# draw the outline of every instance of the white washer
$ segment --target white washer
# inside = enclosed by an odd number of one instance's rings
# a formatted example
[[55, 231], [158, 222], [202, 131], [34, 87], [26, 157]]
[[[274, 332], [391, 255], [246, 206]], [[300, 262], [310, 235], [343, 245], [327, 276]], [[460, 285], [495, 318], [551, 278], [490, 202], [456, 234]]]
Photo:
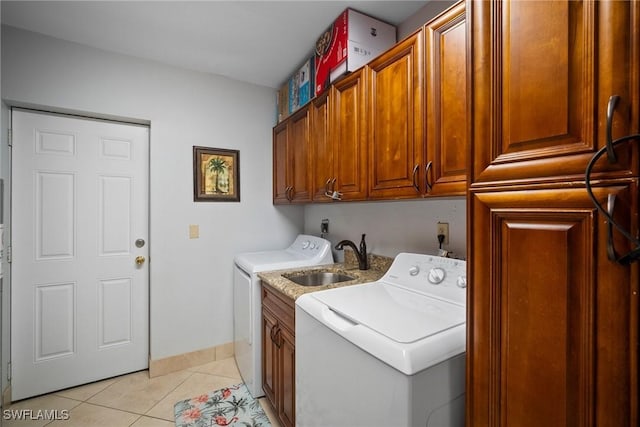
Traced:
[[233, 293], [234, 305], [234, 349], [235, 359], [242, 377], [252, 396], [256, 398], [264, 395], [262, 388], [262, 364], [261, 343], [262, 339], [261, 316], [261, 285], [257, 273], [264, 271], [303, 267], [333, 263], [333, 258], [330, 241], [314, 236], [300, 234], [288, 248], [279, 250], [245, 253], [237, 255], [234, 260], [234, 289]]
[[452, 427], [464, 425], [465, 358], [466, 338], [466, 261], [427, 255], [402, 253], [395, 258], [388, 272], [377, 282], [304, 294], [296, 300], [296, 424], [302, 426], [409, 426]]

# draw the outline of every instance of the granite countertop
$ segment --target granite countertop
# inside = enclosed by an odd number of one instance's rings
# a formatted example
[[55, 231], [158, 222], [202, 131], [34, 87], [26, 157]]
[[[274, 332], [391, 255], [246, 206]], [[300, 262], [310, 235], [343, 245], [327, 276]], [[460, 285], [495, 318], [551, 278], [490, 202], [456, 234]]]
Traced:
[[[262, 272], [258, 273], [258, 277], [263, 281], [280, 292], [285, 296], [295, 300], [300, 296], [306, 293], [352, 285], [377, 281], [383, 276], [390, 266], [393, 260], [392, 258], [371, 254], [368, 256], [370, 268], [367, 270], [359, 270], [357, 261], [352, 251], [347, 249], [345, 252], [345, 262], [332, 264]], [[339, 273], [354, 277], [352, 280], [319, 286], [302, 286], [290, 280], [285, 277], [299, 274], [312, 273], [315, 272], [328, 272]]]

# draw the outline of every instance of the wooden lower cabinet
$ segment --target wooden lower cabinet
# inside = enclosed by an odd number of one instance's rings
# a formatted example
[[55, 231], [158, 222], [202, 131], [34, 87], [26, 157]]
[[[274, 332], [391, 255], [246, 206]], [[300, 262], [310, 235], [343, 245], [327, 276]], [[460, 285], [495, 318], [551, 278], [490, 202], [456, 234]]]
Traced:
[[[638, 388], [638, 263], [625, 266], [607, 260], [608, 230], [606, 221], [595, 209], [584, 188], [567, 189], [493, 190], [471, 192], [469, 226], [471, 230], [468, 311], [469, 324], [467, 350], [467, 426], [631, 426], [637, 422]], [[635, 236], [638, 231], [638, 183], [636, 178], [593, 189], [597, 199], [606, 206], [609, 194], [616, 195], [615, 219]], [[614, 230], [615, 250], [622, 254], [633, 248]]]
[[295, 425], [295, 325], [294, 321], [295, 309], [294, 302], [263, 282], [262, 287], [262, 364], [263, 372], [262, 377], [263, 389], [268, 400], [275, 410], [282, 425], [287, 427]]

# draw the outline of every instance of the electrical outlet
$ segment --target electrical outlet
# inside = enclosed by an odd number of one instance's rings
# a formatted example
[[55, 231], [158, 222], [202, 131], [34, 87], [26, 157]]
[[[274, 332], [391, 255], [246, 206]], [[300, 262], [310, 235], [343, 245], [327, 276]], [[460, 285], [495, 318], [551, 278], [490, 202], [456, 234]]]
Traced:
[[322, 219], [321, 224], [321, 233], [323, 234], [327, 234], [329, 231], [329, 220], [327, 219]]
[[445, 235], [443, 243], [445, 245], [449, 244], [449, 223], [442, 222], [438, 222], [437, 224], [437, 228], [436, 237], [439, 235]]

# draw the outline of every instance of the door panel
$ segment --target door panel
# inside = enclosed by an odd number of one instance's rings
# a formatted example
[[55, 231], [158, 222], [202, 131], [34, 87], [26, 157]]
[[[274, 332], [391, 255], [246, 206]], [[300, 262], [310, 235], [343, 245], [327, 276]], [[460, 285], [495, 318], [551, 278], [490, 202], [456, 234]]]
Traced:
[[311, 179], [312, 175], [309, 167], [310, 143], [310, 116], [309, 109], [305, 108], [304, 110], [289, 119], [290, 127], [290, 138], [287, 149], [290, 150], [292, 174], [290, 183], [293, 187], [293, 192], [292, 201], [301, 202], [311, 201]]
[[131, 177], [109, 176], [101, 176], [97, 178], [99, 182], [98, 207], [98, 219], [99, 254], [100, 256], [121, 255], [128, 255], [130, 250], [132, 220], [130, 216], [132, 211], [131, 206], [132, 186]]
[[273, 129], [273, 203], [276, 204], [289, 202], [287, 197], [288, 179], [287, 173], [289, 161], [287, 155], [288, 128], [287, 123], [289, 122], [284, 122]]
[[35, 286], [35, 332], [34, 336], [35, 348], [35, 361], [40, 362], [74, 354], [76, 350], [76, 321], [75, 317], [76, 295], [76, 283], [52, 283]]
[[333, 143], [329, 135], [330, 119], [329, 90], [325, 92], [310, 102], [309, 109], [311, 116], [311, 142], [312, 155], [310, 160], [313, 172], [313, 202], [329, 202], [331, 199], [325, 195], [330, 187], [330, 181], [333, 177], [334, 158], [333, 147]]
[[[637, 398], [637, 381], [631, 373], [637, 372], [637, 352], [638, 332], [633, 323], [638, 314], [637, 287], [631, 279], [637, 276], [637, 266], [621, 266], [607, 260], [607, 226], [582, 188], [571, 189], [487, 192], [476, 192], [471, 195], [470, 227], [475, 231], [470, 239], [471, 257], [468, 318], [473, 320], [468, 336], [467, 421], [470, 425], [517, 426], [561, 425], [565, 426], [602, 425], [621, 426], [630, 424], [633, 400]], [[594, 188], [597, 199], [606, 204], [608, 194], [616, 194], [616, 219], [635, 234], [638, 225], [632, 223], [637, 207], [638, 183], [634, 180], [610, 186]], [[616, 233], [616, 249], [628, 251], [629, 245]]]
[[147, 368], [148, 364], [148, 263], [136, 264], [135, 256], [148, 257], [148, 244], [139, 249], [133, 244], [137, 238], [148, 240], [148, 186], [149, 150], [148, 127], [15, 110], [12, 114], [13, 139], [12, 156], [12, 219], [13, 223], [12, 246], [13, 255], [12, 272], [12, 398], [20, 399]]
[[[474, 115], [472, 135], [474, 141], [485, 141], [473, 148], [474, 158], [471, 180], [474, 186], [511, 182], [555, 182], [568, 179], [579, 181], [587, 163], [595, 151], [604, 145], [605, 137], [607, 101], [611, 94], [621, 95], [621, 102], [614, 114], [613, 138], [629, 134], [628, 117], [629, 109], [637, 95], [629, 83], [638, 77], [632, 75], [631, 53], [638, 48], [637, 41], [625, 28], [629, 28], [634, 6], [632, 2], [544, 1], [507, 1], [502, 2], [472, 2], [470, 11], [474, 25], [472, 31], [473, 107]], [[622, 161], [617, 164], [598, 163], [596, 171], [609, 170], [619, 176], [628, 176], [630, 170], [638, 171], [631, 159], [632, 147], [620, 147]]]
[[76, 177], [74, 172], [67, 173], [35, 171], [35, 195], [34, 206], [36, 222], [35, 239], [36, 260], [70, 259], [74, 257], [76, 250], [76, 231], [75, 227], [76, 217]]
[[273, 341], [273, 335], [277, 328], [277, 321], [271, 313], [263, 307], [262, 314], [262, 334], [263, 338], [262, 349], [262, 379], [263, 389], [267, 398], [275, 409], [279, 406], [276, 401], [279, 371], [278, 364], [279, 360], [278, 355], [278, 349], [276, 345]]
[[423, 172], [421, 167], [424, 154], [423, 115], [423, 61], [422, 54], [423, 38], [421, 30], [403, 41], [369, 63], [369, 112], [369, 198], [401, 198], [420, 197], [422, 190], [422, 183]]
[[295, 425], [295, 339], [294, 335], [284, 328], [281, 328], [281, 345], [279, 366], [280, 372], [279, 376], [281, 383], [279, 409], [278, 413], [281, 421], [283, 421], [284, 426], [291, 427]]
[[467, 144], [467, 90], [466, 35], [465, 4], [461, 3], [440, 17], [425, 26], [426, 48], [425, 58], [426, 96], [427, 164], [431, 163], [426, 178], [428, 184], [426, 190], [428, 195], [461, 195], [466, 192]]
[[132, 282], [130, 278], [124, 278], [120, 279], [101, 280], [99, 284], [98, 301], [98, 346], [102, 348], [112, 345], [129, 343], [131, 341], [132, 315]]
[[332, 91], [333, 120], [331, 128], [334, 147], [334, 177], [336, 181], [335, 189], [342, 193], [342, 200], [362, 200], [366, 198], [367, 192], [367, 170], [366, 105], [366, 76], [365, 69], [360, 69], [334, 84]]

